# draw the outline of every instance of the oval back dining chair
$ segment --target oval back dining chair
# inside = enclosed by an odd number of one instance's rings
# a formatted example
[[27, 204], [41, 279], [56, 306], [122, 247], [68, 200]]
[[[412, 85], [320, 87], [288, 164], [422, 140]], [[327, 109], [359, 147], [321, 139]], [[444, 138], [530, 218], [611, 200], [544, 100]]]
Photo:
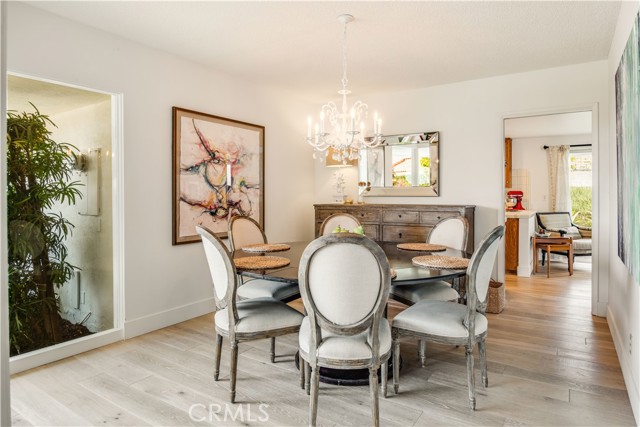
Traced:
[[[401, 285], [393, 285], [391, 288], [390, 297], [407, 305], [411, 305], [423, 300], [450, 301], [458, 301], [460, 297], [459, 289], [454, 289], [450, 283], [444, 280], [431, 282], [427, 284], [421, 283], [405, 283]], [[465, 217], [459, 216], [445, 218], [436, 223], [430, 232], [427, 238], [427, 243], [438, 244], [446, 246], [457, 250], [464, 251], [467, 243], [469, 228], [468, 220]], [[419, 343], [418, 351], [422, 366], [424, 366], [426, 361], [425, 352], [425, 342], [421, 340]], [[462, 279], [454, 279], [458, 285]]]
[[407, 336], [443, 344], [466, 346], [467, 377], [470, 407], [475, 410], [476, 404], [473, 347], [478, 344], [483, 386], [488, 387], [485, 340], [488, 328], [488, 322], [485, 314], [489, 284], [495, 261], [500, 239], [504, 234], [504, 226], [497, 226], [482, 241], [470, 260], [466, 273], [468, 289], [467, 306], [451, 302], [424, 300], [410, 307], [399, 314], [393, 319], [392, 328], [394, 347], [394, 367], [393, 378], [395, 394], [399, 389], [399, 373], [398, 366], [400, 355], [400, 337]]
[[[460, 297], [458, 290], [454, 289], [451, 284], [445, 281], [436, 281], [428, 283], [405, 283], [397, 285], [392, 285], [390, 293], [391, 298], [407, 305], [412, 305], [423, 300], [448, 301], [457, 301]], [[445, 218], [441, 220], [432, 228], [427, 238], [427, 243], [438, 244], [462, 251], [466, 248], [469, 230], [468, 220], [465, 217], [459, 216]], [[420, 341], [419, 348], [419, 356], [423, 367], [425, 363], [425, 345], [423, 341]]]
[[[247, 279], [241, 277], [237, 295], [240, 299], [263, 298], [273, 298], [280, 301], [289, 302], [299, 298], [300, 296], [298, 285], [294, 283], [287, 283], [263, 279]], [[268, 243], [267, 236], [256, 221], [249, 217], [245, 216], [235, 216], [230, 219], [228, 230], [228, 235], [231, 248], [232, 251], [239, 250], [243, 247], [254, 244], [264, 244]], [[275, 363], [275, 338], [272, 338], [270, 356], [271, 362]]]
[[228, 227], [228, 235], [231, 251], [234, 251], [248, 245], [268, 243], [266, 235], [258, 223], [252, 218], [245, 216], [235, 216], [231, 218]]
[[377, 369], [382, 368], [383, 392], [386, 396], [387, 372], [387, 362], [390, 356], [391, 346], [390, 326], [383, 314], [387, 302], [390, 283], [390, 268], [385, 253], [374, 241], [364, 236], [350, 233], [341, 233], [321, 237], [310, 243], [305, 250], [301, 259], [299, 271], [299, 283], [307, 315], [303, 321], [299, 336], [299, 351], [305, 370], [312, 369], [311, 378], [309, 425], [315, 425], [317, 413], [320, 367], [339, 369], [368, 368], [374, 425], [379, 426], [378, 391]]
[[332, 234], [333, 230], [338, 226], [351, 232], [357, 227], [361, 225], [357, 218], [350, 214], [344, 213], [335, 213], [326, 218], [321, 225], [320, 230], [320, 236]]
[[228, 337], [230, 344], [230, 402], [235, 403], [238, 350], [238, 342], [274, 337], [298, 332], [303, 318], [302, 314], [280, 301], [269, 298], [260, 298], [237, 301], [236, 296], [238, 284], [237, 273], [230, 254], [226, 247], [214, 233], [204, 227], [196, 226], [197, 233], [201, 236], [213, 284], [216, 312], [214, 317], [216, 333], [215, 365], [214, 380], [218, 382], [222, 343], [223, 337]]
[[469, 232], [469, 224], [467, 218], [460, 216], [454, 216], [445, 218], [436, 223], [429, 233], [427, 240], [428, 243], [440, 244], [457, 250], [464, 251], [467, 245], [467, 241]]

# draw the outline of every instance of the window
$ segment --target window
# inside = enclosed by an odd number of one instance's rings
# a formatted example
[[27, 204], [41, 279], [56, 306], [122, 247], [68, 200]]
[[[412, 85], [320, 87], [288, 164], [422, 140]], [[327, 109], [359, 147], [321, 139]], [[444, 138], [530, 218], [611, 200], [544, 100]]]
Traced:
[[571, 149], [570, 156], [570, 184], [573, 222], [579, 225], [591, 227], [592, 223], [592, 154], [591, 147], [577, 147]]

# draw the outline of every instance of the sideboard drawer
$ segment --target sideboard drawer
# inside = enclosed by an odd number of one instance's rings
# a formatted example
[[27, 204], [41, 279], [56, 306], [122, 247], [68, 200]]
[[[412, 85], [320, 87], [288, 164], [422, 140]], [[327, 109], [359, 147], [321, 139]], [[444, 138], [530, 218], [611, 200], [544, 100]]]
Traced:
[[427, 236], [431, 228], [422, 226], [402, 226], [384, 225], [382, 228], [382, 240], [390, 242], [426, 242]]
[[341, 212], [339, 210], [329, 209], [323, 209], [321, 210], [317, 210], [316, 215], [316, 221], [322, 222], [323, 221], [328, 217], [333, 214]]
[[366, 236], [376, 241], [380, 240], [379, 239], [379, 231], [378, 233], [379, 226], [376, 224], [363, 224], [364, 231]]
[[371, 223], [376, 223], [380, 222], [380, 210], [360, 210], [356, 211], [347, 211], [356, 218], [359, 222], [364, 223], [370, 222]]
[[420, 219], [419, 212], [411, 211], [384, 211], [383, 214], [383, 222], [388, 223], [405, 223], [418, 224]]
[[449, 211], [435, 211], [431, 212], [420, 212], [420, 223], [425, 224], [434, 225], [441, 220], [445, 218], [452, 217], [461, 215], [457, 212]]

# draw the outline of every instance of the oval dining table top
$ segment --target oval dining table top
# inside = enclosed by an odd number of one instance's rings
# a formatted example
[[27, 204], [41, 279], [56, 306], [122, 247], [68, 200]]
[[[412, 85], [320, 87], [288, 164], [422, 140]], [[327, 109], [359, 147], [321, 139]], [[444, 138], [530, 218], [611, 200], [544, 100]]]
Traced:
[[[392, 284], [401, 284], [405, 282], [444, 280], [464, 276], [467, 270], [450, 270], [418, 267], [412, 264], [412, 259], [417, 256], [432, 254], [453, 256], [457, 257], [470, 258], [470, 254], [449, 248], [445, 251], [433, 252], [415, 251], [405, 250], [397, 248], [397, 242], [377, 242], [386, 254], [391, 268], [397, 270], [397, 277], [392, 280]], [[305, 249], [311, 241], [300, 241], [296, 242], [283, 242], [290, 246], [289, 250], [277, 252], [278, 257], [288, 258], [291, 262], [287, 267], [265, 270], [238, 270], [239, 274], [247, 277], [260, 278], [289, 283], [298, 283], [298, 269], [300, 260]], [[233, 259], [250, 256], [256, 256], [256, 253], [248, 253], [239, 248], [233, 254]]]

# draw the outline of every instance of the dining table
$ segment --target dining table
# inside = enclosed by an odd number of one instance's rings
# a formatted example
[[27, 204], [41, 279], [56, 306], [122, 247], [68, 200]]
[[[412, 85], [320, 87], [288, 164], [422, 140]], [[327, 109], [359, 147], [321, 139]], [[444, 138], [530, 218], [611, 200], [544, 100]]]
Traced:
[[[441, 269], [420, 267], [413, 264], [412, 259], [417, 256], [434, 254], [465, 258], [470, 258], [471, 254], [450, 248], [443, 251], [434, 252], [407, 250], [398, 248], [398, 242], [381, 242], [376, 242], [382, 248], [386, 255], [391, 269], [395, 270], [396, 276], [391, 280], [392, 285], [414, 284], [418, 283], [428, 286], [430, 282], [446, 280], [458, 280], [466, 274], [466, 270]], [[281, 257], [289, 259], [290, 263], [284, 267], [262, 270], [251, 269], [247, 270], [238, 269], [238, 275], [250, 278], [256, 278], [289, 283], [298, 283], [298, 273], [300, 260], [305, 249], [311, 241], [282, 242], [290, 248], [283, 251], [265, 253], [264, 255]], [[354, 369], [350, 370], [321, 368], [320, 373], [320, 381], [327, 383], [339, 385], [367, 385], [369, 380], [369, 374], [367, 369]], [[234, 260], [244, 257], [256, 256], [256, 252], [248, 252], [240, 248], [234, 251], [232, 255]], [[298, 357], [296, 353], [296, 364], [298, 367]], [[391, 366], [388, 372], [392, 372]]]

